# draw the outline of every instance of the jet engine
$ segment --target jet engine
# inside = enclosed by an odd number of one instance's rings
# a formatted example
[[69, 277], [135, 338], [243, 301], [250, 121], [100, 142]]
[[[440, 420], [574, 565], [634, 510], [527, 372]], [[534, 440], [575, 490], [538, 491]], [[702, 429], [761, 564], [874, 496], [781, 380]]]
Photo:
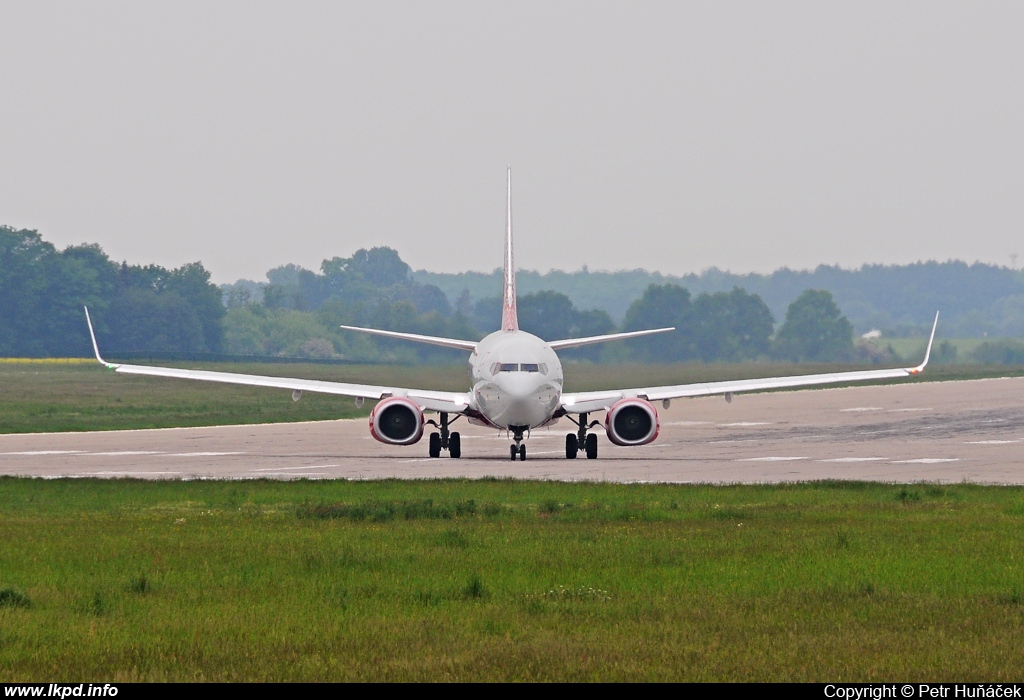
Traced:
[[607, 411], [605, 425], [607, 435], [611, 442], [620, 446], [634, 446], [647, 444], [655, 440], [659, 434], [660, 426], [658, 414], [654, 406], [646, 400], [635, 398], [626, 398], [617, 402]]
[[369, 418], [369, 424], [372, 437], [381, 442], [393, 445], [409, 445], [414, 444], [420, 440], [424, 431], [424, 419], [423, 412], [417, 404], [405, 397], [390, 397], [379, 402], [374, 408]]

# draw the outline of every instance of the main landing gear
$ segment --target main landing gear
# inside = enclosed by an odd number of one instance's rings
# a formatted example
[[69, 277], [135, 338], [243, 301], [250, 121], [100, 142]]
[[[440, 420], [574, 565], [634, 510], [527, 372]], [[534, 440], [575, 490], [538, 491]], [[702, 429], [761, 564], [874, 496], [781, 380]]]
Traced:
[[[431, 458], [439, 457], [442, 449], [448, 450], [450, 458], [461, 458], [461, 437], [459, 432], [450, 432], [448, 413], [442, 412], [440, 416], [440, 424], [431, 419], [425, 422], [430, 425], [439, 428], [440, 432], [434, 432], [430, 434], [429, 439], [428, 453]], [[459, 416], [454, 419], [457, 420]]]
[[566, 459], [575, 459], [580, 451], [585, 451], [587, 459], [596, 459], [598, 454], [598, 443], [596, 434], [587, 432], [591, 428], [600, 425], [599, 421], [587, 422], [587, 413], [580, 413], [578, 421], [569, 416], [565, 416], [579, 427], [578, 432], [574, 434], [570, 433], [566, 435]]
[[524, 433], [527, 428], [523, 426], [510, 426], [508, 429], [512, 431], [515, 444], [510, 445], [510, 456], [512, 461], [516, 461], [517, 455], [521, 462], [526, 460], [526, 447], [522, 442], [524, 437]]

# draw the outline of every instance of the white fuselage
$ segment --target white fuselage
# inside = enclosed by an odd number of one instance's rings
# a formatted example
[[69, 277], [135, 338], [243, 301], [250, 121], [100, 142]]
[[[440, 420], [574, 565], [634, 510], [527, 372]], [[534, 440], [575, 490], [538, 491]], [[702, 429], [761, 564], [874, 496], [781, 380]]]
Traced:
[[540, 338], [525, 331], [497, 331], [481, 340], [471, 355], [469, 361], [473, 384], [473, 398], [474, 406], [490, 425], [501, 429], [520, 428], [534, 428], [551, 422], [554, 413], [560, 404], [563, 382], [562, 367], [555, 352]]

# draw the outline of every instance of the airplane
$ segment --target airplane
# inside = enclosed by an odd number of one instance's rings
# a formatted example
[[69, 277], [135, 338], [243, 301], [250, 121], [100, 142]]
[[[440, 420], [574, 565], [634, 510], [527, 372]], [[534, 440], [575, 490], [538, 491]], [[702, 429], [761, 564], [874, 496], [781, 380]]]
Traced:
[[[937, 312], [922, 364], [914, 367], [724, 381], [586, 392], [563, 392], [563, 368], [556, 354], [558, 350], [673, 331], [670, 327], [571, 339], [547, 341], [518, 328], [512, 232], [511, 171], [509, 167], [504, 247], [502, 328], [478, 341], [455, 339], [342, 325], [346, 330], [468, 351], [472, 388], [465, 393], [358, 384], [112, 363], [102, 359], [89, 313], [84, 309], [96, 359], [107, 368], [123, 373], [285, 389], [298, 401], [304, 392], [351, 396], [360, 408], [367, 399], [378, 401], [369, 416], [369, 432], [376, 440], [391, 445], [407, 446], [419, 443], [428, 425], [436, 429], [428, 435], [428, 455], [436, 459], [445, 450], [451, 458], [461, 458], [461, 436], [450, 428], [460, 417], [472, 424], [498, 429], [511, 436], [510, 460], [526, 460], [526, 447], [523, 443], [533, 429], [552, 425], [564, 417], [577, 427], [565, 437], [565, 458], [573, 459], [583, 452], [589, 460], [598, 458], [598, 420], [590, 421], [591, 414], [605, 411], [604, 433], [617, 446], [641, 446], [655, 441], [661, 428], [655, 402], [667, 409], [673, 399], [720, 395], [730, 402], [736, 393], [908, 377], [922, 373], [928, 363], [938, 321]], [[438, 413], [438, 420], [425, 418], [425, 412]]]

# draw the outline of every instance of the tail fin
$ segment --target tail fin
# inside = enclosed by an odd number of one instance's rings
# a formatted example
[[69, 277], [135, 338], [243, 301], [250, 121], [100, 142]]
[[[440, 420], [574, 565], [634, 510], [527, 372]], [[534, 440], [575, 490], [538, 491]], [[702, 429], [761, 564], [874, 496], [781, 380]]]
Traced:
[[503, 280], [504, 288], [501, 326], [503, 331], [519, 331], [518, 323], [516, 301], [515, 273], [513, 255], [511, 201], [511, 169], [509, 165], [508, 173], [507, 206]]

